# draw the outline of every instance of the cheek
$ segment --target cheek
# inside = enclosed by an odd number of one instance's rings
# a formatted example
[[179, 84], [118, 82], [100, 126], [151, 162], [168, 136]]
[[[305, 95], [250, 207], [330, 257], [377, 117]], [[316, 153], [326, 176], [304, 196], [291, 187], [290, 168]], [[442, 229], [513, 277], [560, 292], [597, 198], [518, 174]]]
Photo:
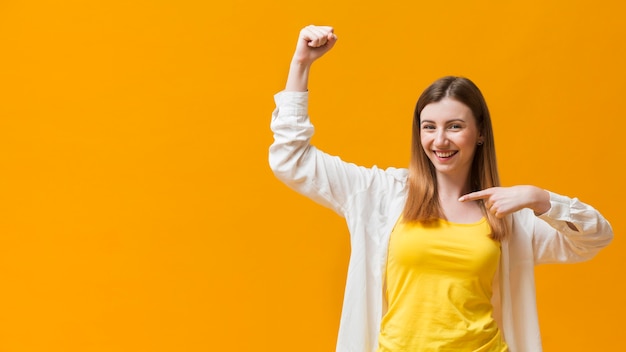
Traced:
[[430, 143], [428, 138], [427, 138], [422, 135], [421, 137], [420, 135], [420, 143], [422, 147], [422, 149], [426, 151], [429, 150], [430, 146], [429, 148]]
[[476, 142], [472, 140], [468, 140], [463, 147], [469, 155], [473, 156], [472, 157], [472, 159], [477, 151], [477, 149]]

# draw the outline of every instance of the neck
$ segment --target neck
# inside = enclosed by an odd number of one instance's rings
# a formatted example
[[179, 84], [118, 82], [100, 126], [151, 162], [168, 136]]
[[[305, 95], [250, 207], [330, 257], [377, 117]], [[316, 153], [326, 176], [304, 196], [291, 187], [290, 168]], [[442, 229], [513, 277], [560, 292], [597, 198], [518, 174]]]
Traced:
[[459, 202], [458, 199], [471, 191], [469, 180], [468, 176], [462, 177], [450, 177], [438, 175], [437, 180], [439, 203], [446, 219], [453, 222], [464, 223], [469, 223], [477, 221], [484, 216], [478, 202]]
[[467, 176], [459, 177], [453, 177], [446, 175], [438, 174], [437, 179], [438, 193], [440, 200], [456, 200], [463, 195], [467, 194], [471, 191], [469, 183], [469, 179]]

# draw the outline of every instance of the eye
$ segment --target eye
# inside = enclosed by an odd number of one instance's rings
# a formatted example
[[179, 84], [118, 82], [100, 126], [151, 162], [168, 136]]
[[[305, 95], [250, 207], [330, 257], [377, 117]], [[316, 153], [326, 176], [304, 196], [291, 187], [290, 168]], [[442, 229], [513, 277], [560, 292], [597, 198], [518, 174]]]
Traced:
[[435, 128], [436, 127], [432, 124], [423, 124], [422, 127], [423, 130], [434, 130]]
[[460, 124], [454, 123], [449, 126], [449, 129], [455, 130], [459, 130], [462, 129], [462, 125]]

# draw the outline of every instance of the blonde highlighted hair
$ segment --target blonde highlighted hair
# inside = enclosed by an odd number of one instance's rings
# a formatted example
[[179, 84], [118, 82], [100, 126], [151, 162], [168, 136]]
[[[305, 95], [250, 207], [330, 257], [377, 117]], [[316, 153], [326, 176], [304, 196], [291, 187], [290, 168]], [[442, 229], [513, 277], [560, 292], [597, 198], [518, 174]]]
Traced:
[[[465, 104], [472, 112], [476, 122], [479, 133], [483, 138], [483, 143], [476, 149], [469, 176], [470, 191], [472, 192], [492, 187], [500, 186], [497, 166], [493, 132], [490, 115], [484, 98], [480, 90], [472, 81], [464, 77], [448, 76], [439, 79], [426, 88], [419, 98], [416, 105], [413, 122], [411, 153], [408, 182], [408, 197], [403, 212], [403, 221], [422, 221], [426, 222], [438, 219], [446, 219], [439, 201], [435, 169], [422, 147], [421, 142], [421, 136], [420, 115], [425, 106], [431, 103], [438, 102], [445, 98], [450, 98]], [[484, 204], [480, 201], [480, 206], [492, 229], [491, 238], [500, 241], [506, 238], [508, 232], [505, 219], [499, 219], [485, 209]]]

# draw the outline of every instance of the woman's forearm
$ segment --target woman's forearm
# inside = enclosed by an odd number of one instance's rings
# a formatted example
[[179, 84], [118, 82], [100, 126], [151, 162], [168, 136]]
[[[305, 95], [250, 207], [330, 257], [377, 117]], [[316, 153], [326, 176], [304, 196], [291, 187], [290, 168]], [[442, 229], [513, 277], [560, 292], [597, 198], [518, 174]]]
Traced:
[[286, 91], [292, 91], [303, 92], [308, 90], [308, 81], [311, 64], [306, 64], [300, 63], [295, 60], [293, 60], [290, 66], [289, 72], [285, 88]]

